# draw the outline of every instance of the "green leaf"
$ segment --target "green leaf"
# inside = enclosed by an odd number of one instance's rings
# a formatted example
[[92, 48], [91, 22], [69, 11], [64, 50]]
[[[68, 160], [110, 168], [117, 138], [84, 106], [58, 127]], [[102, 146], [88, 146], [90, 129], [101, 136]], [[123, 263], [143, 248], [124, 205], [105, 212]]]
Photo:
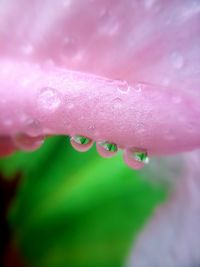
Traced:
[[31, 154], [19, 153], [1, 162], [1, 169], [8, 175], [21, 170], [24, 176], [10, 214], [10, 220], [17, 239], [24, 255], [30, 266], [39, 267], [121, 267], [135, 237], [151, 213], [156, 204], [165, 199], [166, 194], [164, 189], [151, 184], [144, 180], [140, 172], [129, 169], [122, 161], [121, 153], [110, 159], [104, 159], [97, 155], [95, 148], [86, 153], [80, 153], [73, 150], [69, 144], [69, 140], [63, 137], [52, 138], [38, 151]]

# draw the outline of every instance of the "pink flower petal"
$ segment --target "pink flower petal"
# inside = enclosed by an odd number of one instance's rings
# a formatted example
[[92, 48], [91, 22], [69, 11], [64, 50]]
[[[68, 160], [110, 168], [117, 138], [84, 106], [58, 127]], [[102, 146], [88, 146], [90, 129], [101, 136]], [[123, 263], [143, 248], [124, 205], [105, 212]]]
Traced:
[[[73, 72], [55, 67], [47, 68], [32, 64], [11, 61], [0, 61], [1, 73], [0, 86], [5, 89], [0, 91], [0, 97], [3, 102], [0, 108], [1, 126], [1, 134], [8, 134], [14, 136], [19, 133], [25, 133], [31, 136], [57, 134], [67, 134], [72, 135], [79, 134], [90, 138], [95, 141], [107, 140], [118, 145], [121, 148], [127, 149], [131, 147], [142, 148], [146, 149], [150, 155], [175, 153], [196, 148], [200, 146], [199, 130], [200, 132], [199, 109], [198, 101], [184, 94], [178, 95], [174, 92], [167, 91], [148, 84], [137, 84], [127, 85], [122, 89], [122, 82], [105, 79], [95, 76]], [[10, 121], [11, 125], [7, 125], [7, 121]]]
[[[51, 134], [80, 134], [88, 136], [94, 141], [103, 140], [116, 143], [119, 147], [127, 149], [132, 147], [146, 149], [150, 155], [155, 155], [175, 153], [200, 147], [199, 129], [200, 125], [198, 118], [200, 114], [199, 102], [200, 66], [200, 5], [195, 1], [184, 0], [170, 1], [147, 0], [141, 1], [97, 1], [72, 1], [68, 0], [52, 1], [39, 1], [17, 0], [1, 2], [0, 36], [1, 40], [0, 47], [1, 63], [0, 79], [1, 85], [0, 93], [2, 98], [0, 129], [2, 135], [8, 134], [13, 135], [21, 132], [32, 135]], [[130, 83], [124, 88], [124, 82], [109, 80], [85, 74], [71, 72], [67, 69], [82, 71], [115, 79], [123, 79]]]

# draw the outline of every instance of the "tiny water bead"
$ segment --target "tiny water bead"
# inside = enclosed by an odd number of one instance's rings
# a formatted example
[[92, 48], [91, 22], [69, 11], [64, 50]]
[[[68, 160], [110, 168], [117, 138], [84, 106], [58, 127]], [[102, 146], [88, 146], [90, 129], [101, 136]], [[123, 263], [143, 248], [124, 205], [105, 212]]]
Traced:
[[32, 137], [26, 134], [22, 133], [18, 134], [13, 138], [14, 145], [17, 147], [15, 148], [17, 148], [24, 151], [34, 151], [41, 147], [44, 142], [44, 137], [42, 136]]
[[129, 89], [130, 91], [130, 86], [127, 81], [123, 80], [118, 80], [117, 82], [117, 86], [118, 90], [122, 93], [128, 93]]
[[56, 89], [49, 87], [45, 87], [40, 90], [38, 98], [38, 103], [39, 107], [45, 110], [48, 110], [48, 112], [53, 112], [58, 109], [61, 103], [61, 100], [58, 91]]
[[97, 150], [98, 152], [101, 156], [106, 158], [114, 156], [117, 153], [118, 149], [118, 148], [116, 144], [104, 141], [102, 142], [98, 142], [96, 145]]
[[42, 127], [40, 122], [36, 119], [27, 119], [25, 122], [25, 130], [28, 135], [34, 137], [38, 136], [42, 134]]
[[149, 159], [147, 151], [143, 150], [135, 149], [126, 149], [124, 152], [124, 160], [126, 164], [130, 167], [134, 169], [140, 169], [144, 167], [144, 165], [149, 163]]
[[70, 141], [72, 146], [73, 146], [73, 148], [80, 152], [84, 152], [89, 150], [92, 146], [93, 145], [93, 141], [89, 138], [81, 135], [76, 135], [72, 137], [71, 137]]

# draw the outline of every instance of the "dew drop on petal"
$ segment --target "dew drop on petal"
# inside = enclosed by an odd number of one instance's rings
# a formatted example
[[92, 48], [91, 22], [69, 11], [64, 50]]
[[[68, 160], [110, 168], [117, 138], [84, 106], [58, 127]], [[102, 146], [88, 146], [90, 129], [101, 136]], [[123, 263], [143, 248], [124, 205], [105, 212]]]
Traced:
[[97, 150], [98, 152], [101, 156], [106, 158], [114, 156], [117, 153], [118, 149], [118, 148], [116, 144], [104, 141], [102, 142], [98, 142], [96, 145]]
[[124, 160], [126, 164], [130, 167], [134, 169], [139, 169], [143, 168], [145, 164], [149, 163], [149, 158], [147, 152], [145, 150], [133, 149], [126, 149], [124, 152]]
[[38, 103], [39, 107], [50, 112], [52, 112], [58, 109], [61, 103], [61, 100], [57, 90], [53, 89], [55, 88], [47, 87], [46, 87], [41, 89], [38, 98]]
[[44, 142], [44, 137], [42, 136], [32, 137], [26, 134], [22, 133], [21, 134], [17, 134], [13, 139], [13, 141], [15, 145], [18, 149], [20, 149], [24, 151], [33, 151], [38, 149]]
[[27, 134], [34, 137], [34, 136], [38, 136], [42, 134], [42, 129], [41, 125], [39, 121], [35, 119], [36, 120], [32, 119], [29, 119], [25, 121], [25, 130]]
[[72, 137], [71, 137], [70, 141], [73, 148], [80, 152], [84, 152], [89, 150], [92, 146], [93, 145], [93, 141], [89, 138], [81, 135], [76, 135]]
[[118, 90], [122, 93], [127, 93], [130, 89], [130, 87], [127, 81], [123, 80], [118, 80], [117, 82], [117, 86]]

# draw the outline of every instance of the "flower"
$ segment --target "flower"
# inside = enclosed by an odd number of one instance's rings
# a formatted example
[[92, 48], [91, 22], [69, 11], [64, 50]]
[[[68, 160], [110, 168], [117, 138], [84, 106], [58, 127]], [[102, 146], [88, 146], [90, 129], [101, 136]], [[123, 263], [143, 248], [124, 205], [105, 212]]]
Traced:
[[[136, 166], [129, 162], [135, 152], [149, 156], [170, 155], [200, 148], [200, 107], [199, 103], [200, 65], [200, 36], [199, 32], [200, 16], [200, 5], [198, 1], [185, 0], [169, 1], [161, 0], [125, 1], [121, 0], [113, 1], [72, 1], [68, 0], [50, 1], [9, 0], [1, 2], [0, 39], [0, 144], [4, 144], [1, 155], [6, 155], [18, 148], [31, 151], [41, 145], [43, 136], [62, 134], [75, 136], [79, 135], [101, 143], [115, 145], [125, 150], [125, 160], [128, 165]], [[183, 182], [187, 189], [180, 189], [180, 197], [175, 198], [179, 192], [179, 186], [171, 203], [162, 208], [160, 220], [153, 219], [151, 233], [159, 238], [162, 224], [164, 229], [168, 229], [168, 220], [162, 218], [173, 212], [171, 228], [180, 222], [174, 209], [183, 213], [183, 195], [191, 201], [192, 209], [187, 209], [186, 228], [194, 226], [188, 218], [193, 217], [193, 210], [196, 200], [193, 184], [198, 184], [197, 179], [190, 178], [198, 175], [198, 164], [192, 164], [199, 160], [199, 153], [186, 154], [185, 168], [188, 175], [184, 175]], [[177, 248], [177, 252], [166, 263], [166, 267], [200, 262], [196, 253], [183, 257], [182, 250]], [[149, 266], [160, 267], [163, 258], [159, 257], [153, 258], [155, 251], [151, 253], [149, 261], [145, 264], [141, 259], [141, 251], [147, 251], [143, 241], [139, 241], [136, 256], [137, 267]], [[169, 252], [163, 238], [163, 257]], [[192, 234], [189, 244], [193, 247], [196, 241]], [[147, 229], [144, 240], [152, 239]], [[174, 239], [170, 238], [170, 250], [174, 245]]]

